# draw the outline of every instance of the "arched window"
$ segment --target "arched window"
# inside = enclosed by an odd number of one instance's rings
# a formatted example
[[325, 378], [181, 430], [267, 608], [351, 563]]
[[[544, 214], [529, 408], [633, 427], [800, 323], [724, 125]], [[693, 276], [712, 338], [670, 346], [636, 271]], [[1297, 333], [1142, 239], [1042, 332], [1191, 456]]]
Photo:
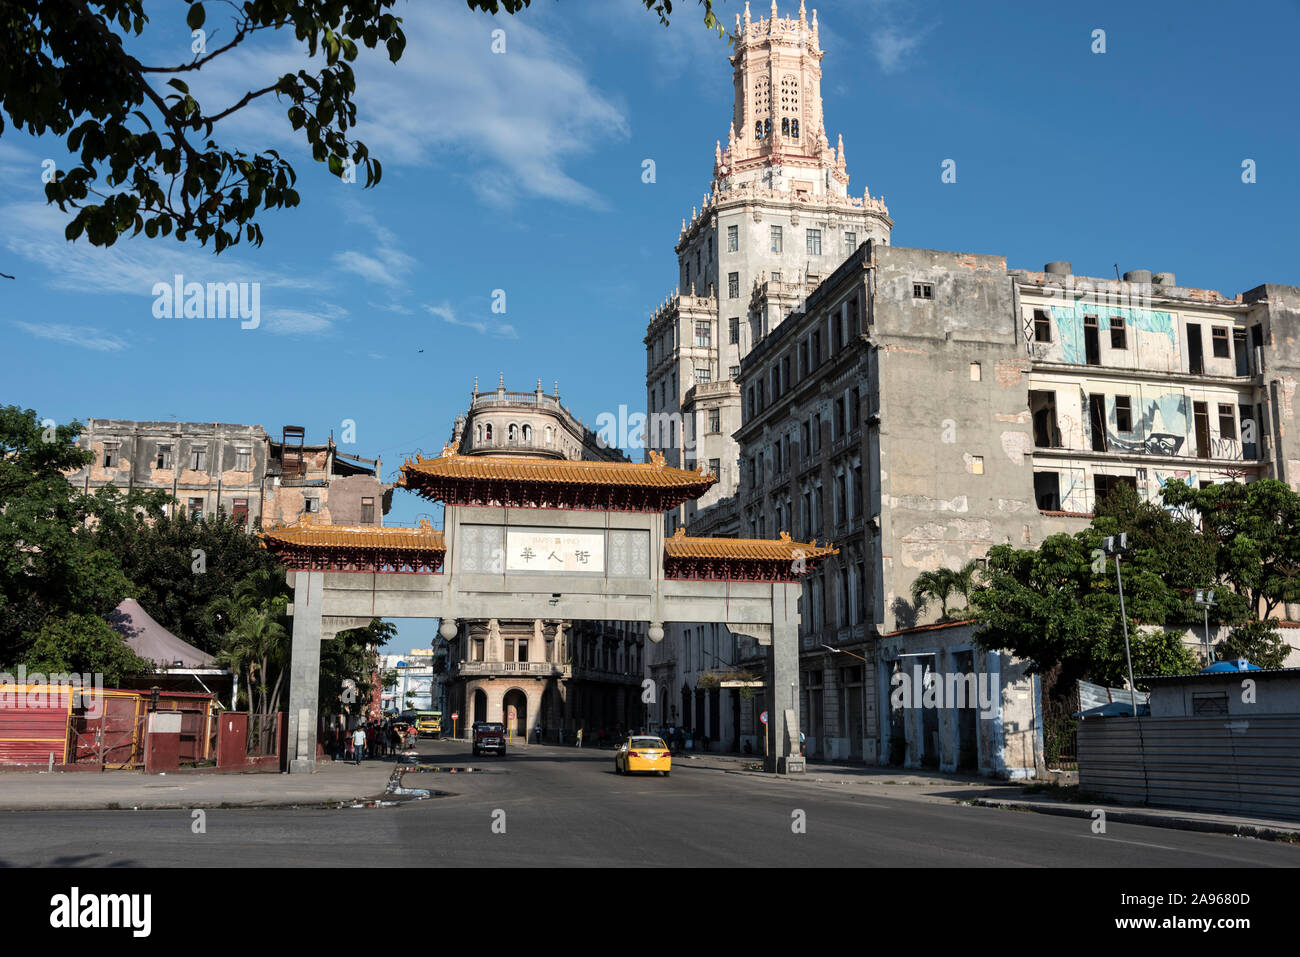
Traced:
[[755, 122], [755, 138], [761, 140], [763, 137], [763, 124], [761, 120]]
[[787, 117], [783, 117], [781, 121], [781, 131], [783, 136], [790, 136], [790, 119]]
[[486, 441], [490, 443], [493, 438], [493, 429], [490, 423], [485, 426], [485, 433]]
[[767, 138], [770, 137], [771, 131], [771, 120], [766, 118], [763, 122], [764, 129], [763, 138]]
[[482, 427], [476, 425], [475, 432], [475, 440], [476, 444], [481, 443], [482, 439]]
[[526, 443], [531, 443], [532, 439], [532, 430], [531, 425], [525, 424], [522, 429], [523, 439]]
[[516, 424], [512, 423], [508, 427], [508, 441], [512, 443], [516, 442], [518, 439], [518, 428]]
[[547, 445], [551, 445], [553, 442], [553, 434], [552, 427], [548, 426], [545, 430], [545, 441]]
[[798, 119], [791, 119], [791, 137], [795, 139], [799, 138], [799, 128], [800, 124]]

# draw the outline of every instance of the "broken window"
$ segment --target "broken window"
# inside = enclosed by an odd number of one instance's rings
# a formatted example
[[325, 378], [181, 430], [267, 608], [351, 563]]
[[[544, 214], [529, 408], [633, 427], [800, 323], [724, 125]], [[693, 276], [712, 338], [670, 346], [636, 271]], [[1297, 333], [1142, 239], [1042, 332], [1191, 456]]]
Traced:
[[1233, 404], [1219, 404], [1218, 408], [1220, 439], [1236, 439], [1236, 422]]
[[1059, 473], [1052, 471], [1034, 472], [1034, 484], [1035, 498], [1039, 509], [1045, 511], [1057, 511], [1061, 509], [1059, 482]]
[[113, 468], [120, 448], [120, 444], [114, 443], [105, 445], [105, 452], [103, 466], [106, 469]]
[[236, 450], [236, 457], [235, 470], [243, 472], [251, 471], [251, 450], [242, 448]]
[[190, 470], [204, 471], [206, 467], [206, 447], [192, 447], [190, 451]]
[[1210, 458], [1210, 435], [1207, 402], [1194, 402], [1194, 419], [1197, 448], [1197, 457], [1202, 458]]
[[1084, 329], [1086, 363], [1090, 365], [1100, 365], [1100, 358], [1098, 316], [1085, 316]]
[[159, 444], [157, 448], [156, 463], [156, 468], [163, 469], [172, 467], [172, 446], [169, 444]]
[[981, 381], [982, 375], [981, 363], [977, 362], [972, 362], [970, 365], [970, 380], [976, 382]]
[[1200, 324], [1188, 323], [1187, 328], [1188, 352], [1188, 369], [1191, 374], [1204, 374], [1203, 345]]
[[1127, 396], [1117, 396], [1115, 400], [1116, 420], [1117, 431], [1124, 433], [1129, 433], [1133, 432], [1132, 423], [1131, 399]]
[[1058, 425], [1057, 412], [1054, 391], [1030, 391], [1029, 396], [1033, 425], [1035, 446], [1042, 448], [1060, 448], [1062, 444]]
[[1101, 394], [1089, 394], [1089, 411], [1091, 442], [1091, 450], [1102, 452], [1107, 451], [1105, 423], [1105, 397]]
[[1123, 317], [1111, 316], [1110, 321], [1111, 345], [1112, 349], [1122, 350], [1127, 348], [1126, 323]]
[[1229, 328], [1225, 326], [1216, 326], [1212, 328], [1212, 349], [1214, 357], [1219, 358], [1230, 358], [1229, 333]]
[[1094, 508], [1110, 496], [1116, 488], [1126, 485], [1136, 492], [1137, 484], [1135, 476], [1114, 475], [1105, 475], [1099, 474], [1094, 476]]
[[1034, 337], [1036, 342], [1049, 343], [1052, 341], [1051, 334], [1051, 323], [1049, 314], [1043, 310], [1034, 310]]
[[982, 456], [972, 456], [971, 474], [980, 475], [984, 474], [984, 461]]
[[360, 520], [361, 524], [366, 525], [374, 524], [374, 516], [375, 506], [373, 497], [363, 497], [361, 500], [361, 511]]
[[1238, 410], [1241, 424], [1241, 435], [1243, 446], [1243, 457], [1248, 460], [1255, 460], [1260, 458], [1258, 452], [1257, 435], [1258, 425], [1252, 418], [1250, 405], [1240, 405]]
[[1249, 354], [1245, 329], [1233, 329], [1233, 343], [1235, 362], [1235, 371], [1237, 376], [1244, 377], [1249, 375]]

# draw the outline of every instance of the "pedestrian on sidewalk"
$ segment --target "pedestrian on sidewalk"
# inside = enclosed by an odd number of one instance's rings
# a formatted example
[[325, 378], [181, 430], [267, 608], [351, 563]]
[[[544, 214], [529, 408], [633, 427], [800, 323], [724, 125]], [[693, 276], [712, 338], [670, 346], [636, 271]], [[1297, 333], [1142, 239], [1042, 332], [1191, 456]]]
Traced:
[[360, 765], [364, 753], [366, 738], [366, 734], [364, 728], [358, 726], [352, 736], [354, 756], [354, 765]]
[[583, 729], [581, 726], [577, 729], [576, 736], [576, 744], [579, 749], [583, 748], [582, 747], [583, 733]]

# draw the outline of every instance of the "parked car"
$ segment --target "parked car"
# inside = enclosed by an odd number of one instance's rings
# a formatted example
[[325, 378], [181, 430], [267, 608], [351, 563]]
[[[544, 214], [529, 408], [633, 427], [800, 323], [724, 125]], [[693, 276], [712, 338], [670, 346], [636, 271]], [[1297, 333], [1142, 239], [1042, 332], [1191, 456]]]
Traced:
[[472, 749], [475, 756], [485, 751], [492, 751], [502, 756], [506, 755], [506, 739], [504, 725], [498, 722], [475, 722], [472, 728]]
[[671, 757], [668, 746], [661, 738], [650, 736], [631, 736], [616, 750], [615, 763], [616, 774], [626, 774], [638, 772], [657, 772], [668, 777], [671, 769]]

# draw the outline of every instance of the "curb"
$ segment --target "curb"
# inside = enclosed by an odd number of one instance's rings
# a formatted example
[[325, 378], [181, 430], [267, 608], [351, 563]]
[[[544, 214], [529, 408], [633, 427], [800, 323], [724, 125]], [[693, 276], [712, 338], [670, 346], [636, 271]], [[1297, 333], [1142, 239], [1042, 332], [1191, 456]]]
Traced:
[[[1289, 843], [1300, 843], [1300, 831], [1291, 831], [1261, 825], [1239, 824], [1120, 810], [1107, 805], [1102, 807], [1108, 820], [1113, 822], [1247, 837]], [[1052, 804], [1040, 804], [1017, 801], [999, 801], [977, 798], [956, 802], [963, 805], [1005, 810], [1026, 811], [1051, 815], [1091, 819], [1094, 808], [1083, 806], [1075, 807]]]

